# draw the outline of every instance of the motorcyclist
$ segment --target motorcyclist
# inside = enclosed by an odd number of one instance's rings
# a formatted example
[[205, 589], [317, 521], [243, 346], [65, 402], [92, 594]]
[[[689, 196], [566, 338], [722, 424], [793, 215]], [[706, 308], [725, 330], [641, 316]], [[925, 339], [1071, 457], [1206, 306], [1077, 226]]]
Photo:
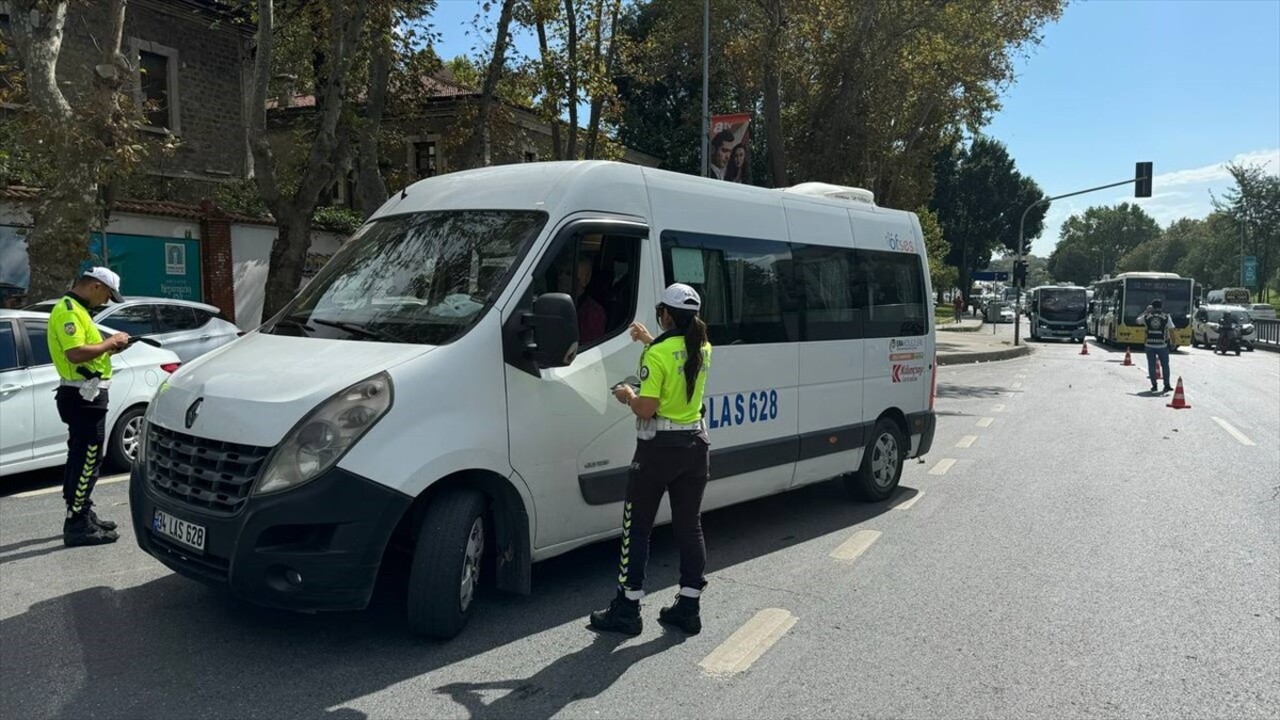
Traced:
[[1218, 344], [1219, 348], [1225, 350], [1230, 348], [1230, 344], [1233, 339], [1238, 341], [1238, 329], [1233, 313], [1229, 311], [1224, 311], [1219, 323], [1219, 331]]

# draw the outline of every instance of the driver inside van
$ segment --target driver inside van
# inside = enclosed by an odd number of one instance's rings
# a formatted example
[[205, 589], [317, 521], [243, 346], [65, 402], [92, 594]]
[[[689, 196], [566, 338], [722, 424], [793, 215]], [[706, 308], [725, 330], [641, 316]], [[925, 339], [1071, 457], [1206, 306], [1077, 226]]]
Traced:
[[569, 295], [574, 298], [577, 310], [579, 329], [579, 345], [586, 346], [605, 334], [607, 319], [604, 307], [586, 292], [593, 275], [593, 259], [588, 256], [579, 256], [576, 272], [571, 272], [571, 263], [565, 263], [558, 269], [557, 284], [558, 291]]

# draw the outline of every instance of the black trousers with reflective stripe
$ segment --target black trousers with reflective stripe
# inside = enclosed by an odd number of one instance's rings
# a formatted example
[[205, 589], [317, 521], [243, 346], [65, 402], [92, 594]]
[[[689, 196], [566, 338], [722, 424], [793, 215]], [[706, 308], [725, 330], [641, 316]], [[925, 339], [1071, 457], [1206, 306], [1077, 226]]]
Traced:
[[63, 496], [68, 508], [74, 512], [80, 512], [91, 505], [90, 497], [97, 480], [106, 451], [105, 444], [105, 421], [108, 410], [108, 390], [100, 390], [98, 396], [92, 401], [85, 401], [81, 396], [78, 387], [60, 386], [56, 393], [57, 406], [61, 420], [69, 427], [68, 456], [64, 472]]
[[625, 497], [619, 585], [628, 590], [643, 590], [652, 527], [664, 493], [669, 493], [673, 528], [680, 553], [680, 586], [701, 589], [704, 585], [706, 555], [701, 519], [701, 503], [709, 475], [709, 446], [704, 436], [697, 433], [659, 433], [658, 440], [638, 441]]

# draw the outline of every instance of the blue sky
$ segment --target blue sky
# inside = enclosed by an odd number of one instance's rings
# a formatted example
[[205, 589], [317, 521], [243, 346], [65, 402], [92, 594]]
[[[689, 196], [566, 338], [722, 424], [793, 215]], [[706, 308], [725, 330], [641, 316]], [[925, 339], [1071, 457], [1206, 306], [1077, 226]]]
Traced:
[[[1003, 107], [984, 132], [1006, 143], [1020, 170], [1034, 178], [1050, 196], [1131, 178], [1135, 161], [1150, 160], [1155, 168], [1154, 198], [1133, 201], [1131, 189], [1119, 188], [1060, 201], [1051, 207], [1044, 234], [1033, 242], [1033, 252], [1046, 255], [1055, 244], [1064, 219], [1093, 205], [1132, 201], [1141, 203], [1163, 226], [1182, 217], [1202, 217], [1211, 211], [1210, 192], [1220, 194], [1232, 185], [1222, 165], [1232, 160], [1268, 163], [1269, 171], [1280, 172], [1280, 0], [1097, 0], [1070, 4], [1061, 20], [1045, 30], [1043, 43], [1018, 63], [1017, 80], [1003, 97]], [[471, 0], [440, 0], [433, 22], [442, 36], [436, 51], [445, 58], [472, 53], [476, 37], [464, 35], [480, 4]], [[527, 53], [537, 52], [533, 35], [525, 33], [516, 37], [516, 47]]]

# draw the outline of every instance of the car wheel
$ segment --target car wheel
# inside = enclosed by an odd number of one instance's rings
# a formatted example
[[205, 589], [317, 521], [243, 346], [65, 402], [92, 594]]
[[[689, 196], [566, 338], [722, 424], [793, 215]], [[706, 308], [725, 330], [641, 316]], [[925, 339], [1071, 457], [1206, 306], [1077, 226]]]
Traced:
[[462, 630], [472, 613], [482, 572], [488, 538], [484, 496], [473, 490], [449, 491], [433, 501], [422, 517], [412, 561], [408, 591], [408, 620], [412, 632], [436, 639], [445, 640], [454, 637]]
[[845, 477], [843, 481], [846, 489], [855, 499], [874, 502], [886, 500], [891, 496], [898, 485], [909, 449], [897, 424], [888, 418], [881, 418], [876, 424], [863, 456], [860, 468], [854, 473]]
[[118, 417], [112, 429], [108, 443], [107, 460], [115, 469], [128, 472], [135, 462], [142, 430], [145, 406], [139, 405], [127, 409]]

